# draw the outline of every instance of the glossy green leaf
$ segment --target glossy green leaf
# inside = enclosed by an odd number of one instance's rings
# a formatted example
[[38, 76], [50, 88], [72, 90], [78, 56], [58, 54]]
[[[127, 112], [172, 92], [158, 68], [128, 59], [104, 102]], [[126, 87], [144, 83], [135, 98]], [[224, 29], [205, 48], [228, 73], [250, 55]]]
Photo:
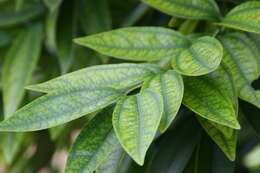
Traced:
[[13, 114], [13, 116], [7, 119], [0, 123], [0, 131], [14, 131], [19, 132], [28, 131], [32, 131], [49, 128], [55, 126], [68, 122], [103, 108], [115, 102], [122, 94], [116, 90], [107, 88], [99, 89], [88, 89], [83, 87], [78, 89], [70, 90], [65, 90], [53, 92], [49, 94], [43, 96], [35, 100], [22, 108]]
[[260, 108], [260, 95], [259, 91], [255, 91], [255, 89], [250, 84], [259, 77], [260, 71], [260, 54], [258, 49], [256, 45], [245, 35], [241, 33], [231, 33], [227, 34], [220, 38], [222, 43], [224, 47], [224, 52], [223, 63], [229, 72], [231, 74], [238, 92], [238, 96], [242, 99], [251, 103]]
[[190, 77], [184, 78], [184, 84], [185, 88], [184, 97], [183, 101], [184, 105], [202, 117], [221, 125], [236, 129], [240, 129], [240, 126], [236, 118], [236, 111], [234, 107], [233, 99], [227, 96], [226, 91], [221, 89], [225, 86], [230, 86], [222, 82], [221, 84], [215, 79], [214, 75], [208, 75], [194, 78]]
[[14, 11], [6, 12], [2, 12], [2, 14], [0, 14], [0, 27], [9, 27], [14, 26], [19, 24], [24, 23], [40, 15], [44, 12], [44, 7], [40, 4], [36, 3], [35, 5], [31, 5], [20, 10], [15, 12]]
[[170, 15], [182, 18], [197, 19], [217, 20], [220, 16], [220, 13], [217, 5], [214, 0], [143, 0], [144, 2], [153, 7], [161, 11]]
[[219, 41], [212, 37], [206, 36], [193, 40], [190, 46], [180, 52], [176, 57], [172, 59], [172, 65], [175, 70], [180, 73], [185, 75], [192, 76], [196, 76], [206, 74], [215, 70], [219, 65], [222, 59], [223, 53], [223, 48]]
[[121, 59], [137, 61], [153, 61], [158, 60], [164, 58], [171, 58], [175, 56], [177, 52], [176, 49], [183, 48], [187, 46], [189, 42], [184, 36], [177, 32], [169, 29], [158, 27], [130, 27], [128, 28], [124, 28], [98, 34], [86, 37], [76, 39], [75, 42], [83, 46], [85, 46], [95, 50], [105, 55], [106, 55]]
[[199, 141], [201, 129], [198, 123], [194, 117], [190, 112], [183, 112], [174, 123], [171, 130], [170, 129], [162, 136], [155, 141], [155, 154], [152, 160], [150, 161], [149, 166], [146, 171], [148, 173], [182, 173], [192, 154], [196, 146]]
[[124, 63], [122, 64], [115, 64], [94, 66], [76, 71], [62, 76], [51, 80], [41, 84], [32, 85], [27, 87], [29, 89], [43, 92], [48, 93], [68, 89], [66, 90], [71, 90], [75, 88], [78, 88], [82, 87], [90, 89], [101, 89], [107, 87], [122, 90], [131, 89], [129, 88], [139, 84], [146, 79], [151, 77], [157, 73], [158, 73], [162, 70], [157, 65], [149, 64], [138, 64]]
[[122, 146], [126, 151], [137, 163], [141, 165], [144, 163], [144, 159], [148, 148], [153, 140], [160, 122], [162, 116], [163, 110], [163, 102], [161, 96], [155, 92], [149, 90], [145, 90], [137, 95], [123, 97], [117, 104], [113, 114], [113, 126], [116, 134]]
[[24, 87], [30, 82], [33, 71], [36, 67], [37, 61], [40, 55], [42, 39], [42, 25], [38, 24], [30, 27], [20, 33], [8, 51], [5, 60], [3, 68], [2, 79], [3, 89], [4, 111], [5, 116], [7, 117], [11, 116], [18, 107], [23, 98], [25, 92]]
[[78, 0], [77, 4], [77, 8], [79, 11], [79, 19], [85, 34], [92, 34], [102, 32], [110, 29], [111, 27], [111, 21], [108, 3], [107, 0], [94, 0], [96, 1], [90, 0]]
[[74, 143], [70, 152], [66, 167], [65, 173], [91, 173], [95, 171], [109, 156], [115, 149], [118, 144], [118, 141], [114, 132], [112, 125], [112, 113], [111, 109], [107, 108], [101, 112], [89, 123], [83, 128], [79, 136]]
[[161, 132], [164, 132], [170, 126], [176, 115], [181, 105], [184, 91], [184, 87], [182, 78], [179, 74], [172, 70], [170, 70], [165, 73], [156, 75], [148, 84], [146, 84], [145, 88], [149, 88], [149, 89], [162, 95], [164, 106], [164, 110], [160, 124], [159, 128]]
[[260, 2], [258, 1], [249, 1], [251, 2], [246, 2], [241, 4], [237, 6], [228, 13], [223, 20], [223, 22], [219, 24], [224, 26], [249, 32], [260, 33]]

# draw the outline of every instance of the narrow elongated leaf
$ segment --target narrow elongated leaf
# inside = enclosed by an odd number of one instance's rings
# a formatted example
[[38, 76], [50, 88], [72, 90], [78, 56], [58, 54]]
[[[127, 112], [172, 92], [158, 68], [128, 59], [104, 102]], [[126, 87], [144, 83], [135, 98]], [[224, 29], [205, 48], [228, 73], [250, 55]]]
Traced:
[[218, 23], [221, 25], [232, 28], [250, 32], [259, 33], [260, 33], [260, 2], [258, 1], [249, 1], [251, 2], [246, 2], [241, 4], [237, 6], [228, 13], [223, 20], [223, 23]]
[[147, 88], [158, 93], [163, 96], [164, 110], [163, 115], [159, 127], [161, 132], [163, 132], [169, 127], [176, 115], [181, 105], [184, 91], [184, 87], [182, 78], [179, 74], [172, 70], [170, 70], [166, 72], [167, 73], [157, 75], [150, 81], [149, 82], [146, 87]]
[[141, 165], [144, 163], [144, 159], [146, 154], [146, 152], [154, 137], [160, 122], [161, 117], [163, 112], [163, 102], [161, 96], [158, 94], [149, 90], [145, 90], [139, 94], [127, 97], [122, 98], [117, 104], [113, 114], [113, 125], [116, 134], [122, 146], [126, 151], [137, 163]]
[[30, 103], [14, 113], [14, 115], [0, 123], [0, 131], [32, 131], [49, 128], [55, 126], [68, 122], [85, 115], [103, 108], [113, 103], [120, 97], [121, 93], [113, 89], [104, 88], [102, 89], [91, 90], [84, 88], [79, 88], [81, 89], [67, 90], [54, 92], [41, 97]]
[[201, 129], [198, 123], [194, 117], [190, 114], [180, 114], [179, 119], [175, 119], [178, 120], [173, 123], [173, 128], [168, 131], [155, 141], [155, 146], [157, 150], [146, 172], [149, 173], [182, 173], [192, 154], [195, 147], [199, 141]]
[[182, 18], [197, 19], [217, 20], [220, 16], [220, 13], [217, 5], [214, 0], [143, 0], [144, 2], [157, 9], [161, 11], [170, 15]]
[[182, 74], [192, 76], [196, 76], [206, 74], [210, 72], [215, 70], [219, 65], [222, 59], [223, 53], [223, 48], [219, 41], [212, 37], [206, 36], [205, 36], [194, 40], [188, 48], [181, 51], [180, 52], [176, 57], [172, 59], [172, 65], [176, 71]]
[[42, 25], [37, 25], [32, 26], [21, 32], [15, 40], [10, 49], [9, 49], [5, 58], [5, 62], [3, 68], [2, 79], [3, 89], [4, 111], [5, 116], [8, 117], [12, 115], [12, 114], [18, 107], [23, 98], [24, 92], [24, 87], [30, 82], [33, 71], [36, 66], [40, 54], [42, 39]]
[[110, 29], [111, 27], [111, 20], [110, 16], [108, 3], [107, 0], [98, 0], [92, 1], [94, 0], [78, 0], [77, 4], [77, 8], [79, 11], [79, 15], [80, 23], [82, 26], [85, 33], [86, 34], [92, 34], [102, 32]]
[[1, 31], [0, 32], [0, 48], [1, 48], [5, 46], [10, 43], [11, 39], [11, 37], [7, 32]]
[[57, 26], [56, 33], [57, 51], [57, 55], [60, 66], [61, 72], [63, 74], [68, 72], [73, 62], [74, 58], [74, 46], [72, 42], [72, 40], [76, 35], [76, 31], [77, 27], [76, 22], [77, 22], [76, 17], [76, 13], [75, 2], [73, 1], [67, 1], [67, 0], [62, 3], [60, 12], [59, 13]]
[[41, 84], [34, 85], [27, 87], [29, 89], [48, 93], [62, 90], [83, 87], [90, 89], [101, 89], [105, 87], [109, 87], [122, 90], [127, 89], [131, 87], [139, 84], [146, 79], [160, 72], [161, 70], [158, 65], [148, 64], [135, 64], [125, 63], [123, 64], [118, 64], [104, 65], [94, 66], [73, 72], [51, 80]]
[[76, 39], [75, 42], [83, 46], [86, 46], [99, 52], [103, 54], [117, 58], [122, 59], [137, 61], [153, 61], [158, 60], [164, 58], [169, 58], [174, 57], [178, 51], [175, 49], [183, 48], [187, 46], [189, 42], [184, 36], [179, 33], [175, 31], [163, 28], [157, 27], [131, 27], [127, 28], [119, 29], [90, 36]]
[[112, 125], [112, 111], [107, 109], [106, 109], [101, 112], [89, 123], [84, 127], [76, 141], [73, 146], [70, 152], [66, 168], [65, 173], [91, 173], [95, 171], [109, 156], [114, 150], [119, 143], [114, 132]]
[[225, 86], [230, 86], [224, 83], [220, 84], [218, 80], [214, 79], [214, 75], [209, 76], [204, 76], [193, 78], [190, 77], [184, 78], [184, 84], [185, 88], [184, 97], [183, 103], [189, 108], [196, 113], [202, 117], [219, 124], [232, 128], [236, 129], [240, 129], [240, 126], [236, 118], [236, 111], [234, 107], [233, 99], [227, 96], [226, 91], [221, 89]]
[[1, 14], [0, 15], [0, 27], [9, 27], [23, 23], [36, 17], [40, 15], [44, 12], [44, 7], [40, 4], [34, 4], [36, 5], [31, 5], [27, 7], [16, 12], [11, 11], [9, 12], [5, 12]]
[[224, 47], [224, 52], [223, 63], [232, 76], [233, 79], [238, 92], [238, 96], [242, 99], [251, 103], [260, 108], [260, 95], [259, 91], [255, 91], [251, 84], [255, 80], [259, 77], [260, 71], [260, 54], [258, 49], [256, 45], [249, 38], [244, 35], [240, 33], [230, 33], [232, 34], [227, 34], [220, 38], [222, 43]]

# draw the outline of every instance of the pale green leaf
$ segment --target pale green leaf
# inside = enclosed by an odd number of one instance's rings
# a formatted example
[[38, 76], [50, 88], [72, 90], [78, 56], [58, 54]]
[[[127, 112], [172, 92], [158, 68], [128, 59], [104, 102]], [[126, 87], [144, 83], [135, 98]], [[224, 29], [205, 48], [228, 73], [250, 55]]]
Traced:
[[108, 3], [107, 0], [94, 0], [96, 1], [90, 0], [78, 0], [77, 4], [77, 8], [79, 12], [79, 19], [85, 34], [92, 34], [102, 32], [110, 29], [111, 27], [111, 21]]
[[236, 111], [234, 107], [233, 99], [227, 96], [226, 91], [221, 89], [225, 86], [230, 86], [224, 83], [219, 83], [214, 75], [203, 76], [194, 78], [190, 77], [184, 78], [184, 83], [185, 89], [183, 103], [189, 108], [196, 113], [202, 117], [219, 124], [232, 128], [236, 129], [240, 129], [240, 126], [236, 118]]
[[147, 150], [154, 138], [163, 112], [163, 102], [161, 96], [155, 92], [149, 90], [145, 90], [137, 95], [123, 97], [117, 104], [113, 114], [113, 126], [116, 134], [122, 146], [126, 151], [138, 164], [142, 165], [144, 162], [144, 160]]
[[113, 129], [112, 124], [112, 113], [111, 109], [107, 108], [99, 113], [94, 119], [83, 128], [79, 136], [74, 143], [70, 152], [66, 167], [65, 173], [93, 173], [109, 156], [115, 149], [118, 144], [119, 144]]
[[157, 9], [161, 11], [170, 15], [182, 18], [197, 19], [217, 20], [220, 16], [220, 13], [217, 5], [214, 0], [143, 0], [144, 2]]
[[164, 58], [171, 58], [175, 56], [178, 51], [175, 51], [187, 46], [189, 42], [184, 36], [177, 32], [169, 29], [158, 27], [131, 27], [127, 28], [124, 28], [98, 34], [86, 37], [76, 39], [75, 42], [83, 46], [85, 46], [95, 50], [105, 55], [106, 55], [121, 59], [137, 61], [153, 61], [158, 60]]
[[190, 46], [180, 52], [176, 57], [172, 59], [172, 65], [175, 70], [180, 73], [185, 75], [192, 76], [196, 76], [206, 74], [215, 70], [219, 65], [222, 59], [223, 53], [223, 48], [219, 41], [213, 37], [205, 36], [197, 39], [193, 40]]
[[164, 106], [164, 110], [160, 124], [159, 128], [161, 132], [164, 132], [170, 125], [174, 119], [181, 105], [184, 91], [184, 87], [182, 78], [179, 74], [172, 70], [170, 70], [166, 72], [165, 73], [156, 75], [152, 80], [150, 80], [148, 84], [146, 84], [145, 88], [149, 88], [149, 89], [162, 95]]
[[246, 2], [241, 4], [237, 6], [228, 13], [223, 20], [223, 22], [218, 24], [228, 27], [245, 31], [257, 33], [260, 33], [260, 2], [258, 1], [249, 1], [251, 2]]
[[229, 72], [231, 74], [238, 92], [238, 96], [242, 99], [251, 103], [260, 108], [260, 92], [255, 90], [250, 84], [259, 77], [260, 71], [260, 54], [256, 44], [245, 35], [241, 33], [231, 33], [223, 36], [220, 39], [224, 48], [224, 52], [223, 63]]
[[18, 107], [23, 98], [25, 92], [24, 87], [30, 82], [33, 71], [36, 67], [37, 61], [40, 55], [42, 39], [42, 25], [38, 24], [29, 27], [25, 30], [20, 33], [17, 37], [8, 51], [6, 55], [5, 60], [3, 67], [2, 80], [3, 90], [4, 112], [5, 116], [7, 117], [11, 116]]
[[29, 89], [48, 93], [62, 90], [66, 89], [71, 90], [74, 88], [84, 87], [90, 89], [101, 89], [105, 87], [108, 87], [123, 90], [135, 86], [139, 84], [146, 79], [160, 72], [161, 70], [158, 65], [148, 64], [138, 64], [125, 63], [121, 64], [117, 64], [103, 65], [94, 66], [76, 71], [62, 76], [51, 80], [44, 83], [30, 86], [26, 87]]
[[107, 88], [99, 89], [88, 89], [83, 87], [78, 89], [70, 90], [65, 90], [53, 92], [49, 94], [43, 96], [35, 100], [22, 108], [13, 114], [13, 116], [7, 119], [0, 123], [0, 131], [17, 131], [15, 132], [32, 131], [45, 129], [65, 123], [73, 120], [103, 108], [115, 102], [122, 94], [116, 90]]

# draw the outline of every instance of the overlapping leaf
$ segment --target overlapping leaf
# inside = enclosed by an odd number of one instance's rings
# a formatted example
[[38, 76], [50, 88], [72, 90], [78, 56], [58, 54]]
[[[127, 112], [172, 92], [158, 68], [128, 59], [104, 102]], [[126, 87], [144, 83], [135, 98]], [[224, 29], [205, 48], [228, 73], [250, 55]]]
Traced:
[[163, 101], [160, 95], [155, 92], [151, 91], [147, 89], [136, 95], [131, 96], [127, 96], [121, 99], [117, 104], [113, 114], [113, 126], [116, 134], [122, 146], [126, 151], [138, 164], [143, 165], [146, 153], [146, 152], [154, 137], [160, 122], [161, 117], [163, 112]]
[[196, 76], [206, 74], [216, 69], [220, 63], [222, 59], [223, 53], [223, 48], [219, 41], [212, 37], [206, 36], [205, 36], [194, 40], [189, 47], [181, 51], [180, 52], [176, 57], [172, 59], [172, 65], [176, 71], [182, 74], [190, 76]]
[[226, 92], [223, 88], [227, 84], [218, 82], [211, 76], [202, 76], [194, 78], [189, 77], [185, 78], [184, 82], [185, 90], [184, 95], [184, 99], [183, 103], [189, 108], [196, 113], [202, 117], [221, 125], [236, 129], [241, 128], [236, 118], [236, 111], [234, 107], [233, 99], [227, 96]]
[[257, 33], [260, 33], [260, 2], [258, 1], [249, 1], [251, 2], [246, 2], [241, 4], [237, 6], [228, 13], [223, 20], [223, 23], [220, 23], [220, 25], [224, 25], [224, 26], [245, 31]]
[[155, 8], [160, 10], [161, 11], [170, 15], [183, 18], [196, 19], [201, 19], [216, 20], [220, 17], [220, 13], [217, 5], [214, 0], [142, 0], [146, 3]]
[[33, 71], [37, 63], [38, 57], [39, 59], [40, 54], [42, 39], [42, 26], [37, 24], [37, 25], [32, 26], [21, 32], [15, 40], [10, 49], [9, 49], [5, 58], [5, 62], [3, 68], [2, 78], [3, 88], [4, 112], [6, 117], [9, 117], [17, 109], [19, 105], [22, 100], [24, 93], [24, 87], [30, 82]]
[[151, 64], [138, 64], [124, 63], [122, 64], [115, 64], [94, 66], [76, 71], [62, 76], [51, 80], [41, 84], [38, 84], [27, 87], [29, 89], [42, 92], [48, 93], [63, 90], [65, 89], [70, 90], [83, 87], [89, 89], [101, 89], [105, 87], [113, 88], [121, 90], [128, 89], [128, 88], [139, 84], [146, 79], [151, 77], [157, 73], [161, 72], [159, 66]]
[[176, 115], [181, 105], [182, 100], [184, 91], [184, 87], [182, 78], [179, 74], [172, 70], [170, 70], [165, 73], [161, 74], [160, 74], [156, 76], [150, 81], [146, 84], [145, 88], [149, 88], [149, 89], [158, 93], [163, 96], [164, 110], [163, 115], [159, 127], [161, 132], [163, 132], [169, 127]]
[[179, 33], [172, 30], [158, 27], [131, 27], [127, 28], [119, 29], [90, 36], [81, 38], [75, 40], [75, 42], [81, 45], [86, 46], [95, 50], [103, 54], [121, 59], [131, 60], [138, 61], [151, 61], [158, 60], [164, 58], [169, 58], [173, 57], [177, 53], [176, 49], [184, 48], [189, 42], [184, 36]]
[[260, 55], [259, 51], [257, 47], [246, 35], [239, 33], [230, 33], [232, 34], [227, 34], [220, 38], [222, 43], [224, 47], [224, 52], [223, 63], [231, 74], [238, 92], [238, 96], [242, 99], [251, 103], [260, 108], [260, 96], [259, 91], [255, 91], [251, 84], [255, 80], [259, 77], [260, 71]]
[[112, 125], [112, 111], [108, 108], [99, 113], [94, 119], [83, 128], [79, 136], [73, 146], [70, 152], [66, 168], [65, 173], [91, 173], [95, 171], [109, 156], [115, 149], [118, 144], [118, 141], [114, 132]]

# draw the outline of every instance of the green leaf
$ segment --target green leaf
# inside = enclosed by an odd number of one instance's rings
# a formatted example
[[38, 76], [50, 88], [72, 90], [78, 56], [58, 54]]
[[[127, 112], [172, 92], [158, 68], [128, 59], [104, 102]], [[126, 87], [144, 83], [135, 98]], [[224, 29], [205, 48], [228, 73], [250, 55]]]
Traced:
[[4, 31], [0, 31], [0, 48], [5, 47], [7, 45], [11, 42], [11, 38], [10, 34]]
[[51, 12], [53, 12], [58, 9], [63, 0], [43, 0], [43, 1], [47, 7], [48, 7]]
[[83, 87], [78, 89], [70, 90], [57, 91], [43, 96], [35, 100], [22, 108], [13, 114], [13, 116], [7, 119], [0, 123], [0, 131], [14, 131], [18, 132], [39, 130], [48, 128], [62, 124], [73, 120], [103, 108], [113, 103], [120, 97], [122, 93], [116, 90], [107, 88], [99, 89], [88, 89]]
[[31, 5], [20, 10], [15, 12], [13, 11], [6, 12], [2, 12], [2, 14], [0, 14], [0, 27], [9, 27], [24, 23], [40, 15], [44, 12], [44, 7], [40, 4], [36, 3], [35, 5]]
[[5, 60], [3, 67], [2, 80], [3, 89], [4, 111], [5, 116], [7, 117], [11, 116], [18, 107], [23, 98], [25, 92], [24, 87], [30, 82], [32, 75], [33, 71], [36, 67], [37, 61], [40, 55], [42, 39], [42, 25], [38, 24], [32, 26], [21, 32], [15, 40], [11, 47], [8, 51], [6, 55]]
[[121, 59], [137, 61], [153, 61], [158, 60], [164, 58], [171, 58], [175, 56], [179, 49], [187, 46], [189, 42], [184, 36], [177, 32], [172, 30], [159, 27], [131, 27], [127, 28], [124, 28], [98, 34], [86, 37], [75, 39], [76, 43], [90, 48], [95, 50], [105, 55], [106, 55]]
[[232, 33], [224, 35], [220, 39], [224, 48], [224, 52], [223, 63], [229, 72], [231, 74], [238, 92], [238, 96], [242, 99], [253, 104], [259, 108], [260, 108], [260, 95], [259, 91], [255, 91], [251, 84], [255, 80], [259, 77], [260, 71], [260, 54], [256, 44], [245, 35], [241, 33]]
[[109, 156], [114, 150], [118, 144], [118, 141], [115, 134], [113, 130], [111, 119], [112, 119], [112, 113], [111, 109], [106, 109], [101, 112], [89, 123], [83, 128], [79, 136], [74, 143], [70, 152], [66, 167], [65, 173], [91, 173], [95, 171]]
[[144, 2], [157, 9], [161, 11], [170, 15], [182, 18], [195, 19], [196, 19], [216, 20], [220, 17], [220, 13], [217, 5], [214, 0], [143, 0]]
[[132, 161], [130, 159], [126, 153], [119, 144], [116, 147], [116, 148], [110, 155], [105, 162], [103, 162], [100, 166], [95, 172], [98, 173], [119, 173], [123, 172], [125, 173], [128, 168], [129, 168]]
[[74, 1], [68, 1], [66, 0], [61, 6], [61, 10], [59, 12], [57, 27], [56, 32], [57, 55], [60, 66], [61, 72], [63, 74], [68, 72], [69, 71], [74, 59], [75, 45], [73, 45], [72, 39], [76, 36], [77, 28], [76, 22], [77, 23], [75, 3]]
[[205, 36], [197, 39], [193, 40], [190, 46], [180, 52], [176, 57], [172, 59], [172, 65], [175, 70], [180, 73], [186, 75], [190, 76], [194, 76], [203, 75], [213, 71], [218, 67], [222, 59], [223, 53], [223, 48], [219, 41], [213, 37]]
[[220, 83], [216, 78], [214, 75], [210, 75], [193, 78], [189, 77], [184, 78], [184, 84], [185, 88], [184, 97], [183, 101], [184, 105], [202, 117], [207, 119], [218, 124], [229, 127], [235, 129], [240, 129], [240, 126], [236, 118], [236, 111], [234, 107], [234, 103], [232, 98], [227, 95], [225, 90], [223, 90], [224, 87], [228, 88], [229, 84], [224, 83]]
[[190, 112], [181, 112], [180, 116], [177, 117], [180, 119], [176, 119], [171, 129], [170, 129], [163, 135], [155, 141], [156, 152], [152, 160], [150, 161], [149, 166], [146, 171], [148, 173], [182, 173], [192, 154], [199, 140], [201, 132], [201, 129], [198, 123], [194, 117]]
[[137, 95], [123, 97], [117, 104], [113, 114], [113, 126], [116, 134], [122, 146], [126, 151], [139, 165], [143, 164], [147, 150], [149, 146], [152, 142], [158, 128], [163, 111], [163, 102], [161, 96], [158, 94], [149, 90], [145, 90]]
[[78, 0], [77, 4], [77, 8], [79, 11], [79, 19], [85, 34], [92, 34], [102, 32], [110, 29], [111, 27], [111, 21], [108, 3], [107, 0], [94, 0], [96, 1], [90, 0]]
[[[203, 118], [199, 116], [196, 116], [202, 126], [208, 134], [222, 150], [231, 161], [235, 160], [236, 154], [237, 135], [237, 131], [233, 129], [213, 122]], [[225, 97], [230, 99], [232, 101], [234, 109], [237, 113], [238, 111], [238, 99], [234, 84], [232, 78], [225, 68], [222, 64], [216, 71], [210, 74], [210, 75], [214, 77], [214, 81], [216, 85], [218, 85], [221, 92]], [[235, 115], [235, 119], [237, 114], [236, 113]]]
[[172, 70], [170, 70], [166, 72], [165, 73], [156, 75], [155, 77], [146, 84], [145, 88], [149, 88], [149, 89], [162, 95], [164, 106], [164, 110], [160, 124], [159, 128], [161, 132], [162, 132], [166, 131], [169, 126], [170, 126], [176, 115], [181, 105], [184, 91], [184, 87], [182, 78], [179, 74]]
[[49, 93], [62, 90], [70, 90], [82, 87], [90, 89], [101, 89], [107, 87], [121, 90], [125, 90], [129, 89], [134, 86], [139, 85], [143, 81], [148, 78], [149, 78], [157, 73], [162, 72], [159, 66], [151, 64], [141, 64], [121, 63], [123, 64], [118, 64], [102, 65], [94, 66], [76, 71], [62, 76], [51, 80], [41, 84], [32, 85], [27, 87], [29, 89], [42, 92]]
[[259, 33], [260, 33], [260, 2], [258, 1], [252, 1], [248, 2], [245, 2], [237, 6], [228, 13], [223, 20], [223, 22], [217, 24], [232, 28], [250, 32]]

